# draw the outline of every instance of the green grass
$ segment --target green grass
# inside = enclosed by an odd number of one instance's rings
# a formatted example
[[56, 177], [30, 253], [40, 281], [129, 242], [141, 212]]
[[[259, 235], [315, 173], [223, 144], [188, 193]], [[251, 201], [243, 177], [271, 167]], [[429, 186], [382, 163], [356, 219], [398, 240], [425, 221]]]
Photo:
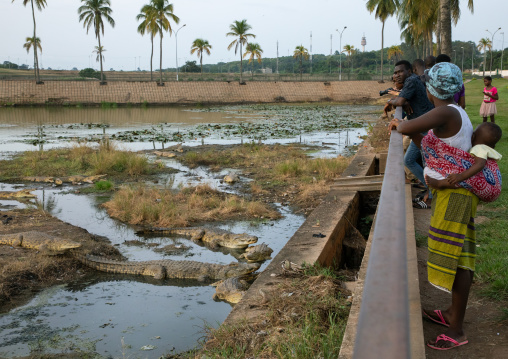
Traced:
[[[484, 216], [490, 219], [486, 222], [477, 226], [477, 248], [476, 281], [482, 284], [482, 294], [494, 299], [504, 301], [508, 300], [508, 243], [506, 234], [508, 230], [508, 188], [506, 184], [508, 180], [508, 80], [502, 79], [493, 79], [493, 85], [498, 89], [499, 95], [497, 106], [496, 122], [503, 130], [503, 137], [496, 146], [496, 150], [503, 155], [503, 159], [498, 162], [504, 181], [501, 196], [495, 202], [486, 204], [482, 203], [478, 208], [477, 216]], [[466, 110], [475, 128], [483, 120], [479, 115], [479, 110], [483, 97], [482, 93], [484, 85], [482, 80], [475, 80], [466, 84], [466, 96], [467, 106]]]

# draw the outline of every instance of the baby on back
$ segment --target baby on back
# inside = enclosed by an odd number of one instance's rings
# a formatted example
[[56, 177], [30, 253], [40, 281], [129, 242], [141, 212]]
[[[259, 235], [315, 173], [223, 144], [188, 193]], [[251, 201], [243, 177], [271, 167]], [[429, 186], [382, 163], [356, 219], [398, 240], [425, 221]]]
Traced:
[[484, 122], [477, 127], [473, 134], [471, 139], [472, 143], [472, 147], [469, 152], [474, 158], [474, 162], [472, 165], [467, 161], [462, 163], [467, 169], [462, 172], [449, 174], [443, 179], [435, 179], [425, 175], [425, 180], [430, 187], [439, 189], [450, 188], [455, 188], [461, 185], [466, 188], [470, 189], [461, 182], [463, 182], [474, 176], [485, 168], [488, 159], [494, 160], [496, 161], [502, 158], [501, 154], [494, 150], [495, 146], [502, 136], [502, 131], [500, 127], [494, 123], [490, 122]]

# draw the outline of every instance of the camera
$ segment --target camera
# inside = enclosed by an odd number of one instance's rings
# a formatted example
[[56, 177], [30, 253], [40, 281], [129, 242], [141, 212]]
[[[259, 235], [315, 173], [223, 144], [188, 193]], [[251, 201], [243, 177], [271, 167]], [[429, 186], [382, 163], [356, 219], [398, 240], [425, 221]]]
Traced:
[[399, 91], [394, 89], [394, 88], [389, 88], [385, 90], [379, 92], [379, 95], [382, 96], [386, 95], [390, 92], [388, 91]]

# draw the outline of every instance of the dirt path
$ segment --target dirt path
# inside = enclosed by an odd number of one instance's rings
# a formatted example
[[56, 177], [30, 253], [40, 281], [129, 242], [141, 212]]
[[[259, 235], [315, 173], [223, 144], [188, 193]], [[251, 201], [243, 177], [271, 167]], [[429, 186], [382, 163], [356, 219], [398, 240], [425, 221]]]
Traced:
[[[465, 319], [465, 330], [470, 344], [453, 350], [441, 351], [426, 348], [426, 358], [431, 359], [454, 359], [478, 359], [482, 358], [495, 359], [503, 359], [508, 358], [508, 320], [501, 321], [503, 303], [496, 302], [479, 294], [482, 288], [480, 284], [473, 282]], [[427, 261], [428, 251], [426, 246], [417, 248], [421, 300], [423, 308], [436, 309], [446, 309], [451, 302], [451, 295], [437, 289], [427, 282]], [[427, 235], [431, 212], [427, 210], [415, 209], [414, 214], [416, 233], [422, 235]], [[423, 320], [425, 342], [435, 338], [444, 332], [445, 327]], [[480, 231], [477, 236], [482, 236]]]

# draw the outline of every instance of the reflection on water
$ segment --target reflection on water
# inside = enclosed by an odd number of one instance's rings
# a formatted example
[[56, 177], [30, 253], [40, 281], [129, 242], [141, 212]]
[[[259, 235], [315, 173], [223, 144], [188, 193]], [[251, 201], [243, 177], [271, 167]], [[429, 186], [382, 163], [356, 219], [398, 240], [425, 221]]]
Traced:
[[[148, 278], [132, 278], [113, 275], [96, 274], [93, 279], [85, 278], [78, 282], [49, 289], [39, 294], [28, 304], [0, 316], [0, 357], [27, 355], [34, 350], [43, 349], [47, 352], [76, 352], [96, 352], [104, 356], [123, 357], [158, 357], [171, 351], [179, 352], [194, 347], [201, 336], [204, 322], [214, 325], [224, 320], [231, 308], [228, 304], [212, 301], [213, 288], [196, 282], [158, 281]], [[258, 112], [238, 106], [233, 110], [194, 111], [190, 108], [125, 108], [119, 109], [77, 108], [0, 108], [0, 158], [5, 158], [13, 153], [36, 148], [24, 142], [28, 138], [38, 137], [50, 141], [44, 144], [44, 149], [69, 145], [63, 138], [97, 136], [141, 129], [160, 124], [176, 128], [190, 127], [205, 123], [235, 123], [249, 121], [265, 121], [276, 118], [276, 112]], [[134, 228], [110, 218], [101, 205], [108, 197], [78, 195], [69, 190], [73, 187], [51, 188], [38, 186], [37, 199], [46, 210], [59, 219], [87, 230], [93, 234], [105, 236], [130, 260], [186, 259], [190, 252], [192, 260], [225, 264], [235, 261], [234, 253], [225, 249], [213, 251], [184, 237], [151, 236], [139, 237]], [[274, 257], [304, 221], [304, 216], [293, 214], [290, 208], [278, 206], [284, 217], [280, 220], [255, 223], [241, 222], [219, 225], [223, 229], [237, 233], [246, 232], [259, 237], [259, 243], [267, 243], [274, 251]], [[290, 138], [262, 140], [266, 143], [282, 143], [301, 142], [319, 145], [328, 144], [313, 156], [338, 156], [348, 145], [361, 142], [359, 137], [366, 133], [365, 128], [339, 128], [335, 131], [316, 130]], [[166, 164], [182, 171], [166, 181], [174, 186], [206, 182], [224, 191], [216, 175], [202, 168], [191, 170], [173, 160], [165, 160]], [[125, 241], [139, 241], [146, 244], [157, 244], [161, 247], [173, 243], [180, 243], [191, 248], [187, 251], [169, 256], [154, 251], [152, 246], [144, 245], [135, 247], [126, 245]], [[352, 118], [372, 108], [335, 106], [334, 113], [344, 113], [344, 118]], [[217, 138], [206, 138], [207, 144], [239, 144], [243, 138]], [[151, 149], [152, 143], [134, 142], [121, 145], [132, 150]], [[14, 201], [0, 201], [0, 207], [7, 208], [18, 204]], [[15, 190], [15, 185], [0, 184], [0, 190]], [[186, 145], [201, 145], [202, 139], [186, 141]], [[147, 353], [139, 349], [149, 345], [153, 350]], [[80, 124], [102, 124], [106, 126], [89, 126]], [[176, 144], [167, 142], [166, 147]], [[300, 117], [300, 125], [305, 124]]]
[[[139, 358], [157, 358], [164, 354], [184, 351], [195, 346], [198, 340], [203, 337], [205, 324], [214, 326], [223, 321], [231, 309], [229, 304], [211, 300], [215, 288], [194, 283], [180, 283], [176, 286], [169, 282], [143, 283], [141, 278], [135, 281], [99, 275], [99, 280], [89, 281], [85, 280], [65, 286], [53, 287], [42, 292], [28, 304], [0, 316], [0, 357], [28, 356], [32, 350], [42, 349], [44, 353], [98, 353], [104, 357], [121, 357], [124, 352], [126, 357]], [[148, 353], [140, 349], [145, 346], [154, 346]]]

